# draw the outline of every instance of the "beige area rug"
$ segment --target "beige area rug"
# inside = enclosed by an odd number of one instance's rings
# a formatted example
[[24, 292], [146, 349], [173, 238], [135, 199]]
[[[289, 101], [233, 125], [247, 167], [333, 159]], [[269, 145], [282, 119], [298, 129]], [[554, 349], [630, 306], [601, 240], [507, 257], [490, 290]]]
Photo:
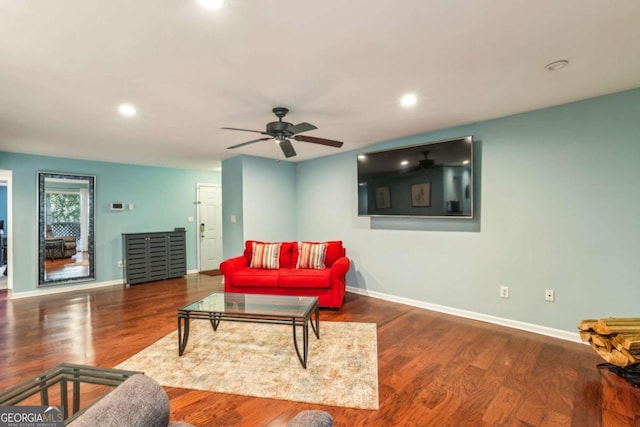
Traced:
[[[307, 369], [303, 368], [296, 355], [293, 343], [291, 326], [283, 325], [257, 324], [223, 321], [215, 333], [208, 320], [192, 320], [189, 340], [183, 356], [179, 358], [177, 330], [115, 367], [121, 369], [141, 371], [165, 386], [320, 404], [365, 409], [378, 409], [377, 340], [376, 325], [372, 323], [334, 322], [320, 322], [320, 340], [315, 337], [310, 327], [309, 349]], [[299, 327], [299, 344], [302, 349], [301, 330]]]

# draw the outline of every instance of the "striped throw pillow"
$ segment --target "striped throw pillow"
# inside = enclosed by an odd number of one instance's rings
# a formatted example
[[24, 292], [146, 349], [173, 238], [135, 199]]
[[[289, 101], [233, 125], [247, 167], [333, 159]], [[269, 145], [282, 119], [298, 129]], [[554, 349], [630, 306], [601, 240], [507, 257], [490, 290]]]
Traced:
[[252, 255], [250, 266], [250, 268], [261, 269], [279, 269], [279, 263], [281, 247], [281, 243], [261, 243], [253, 242]]
[[324, 269], [325, 267], [324, 262], [327, 244], [325, 243], [318, 243], [298, 242], [298, 247], [299, 253], [296, 268], [301, 269]]

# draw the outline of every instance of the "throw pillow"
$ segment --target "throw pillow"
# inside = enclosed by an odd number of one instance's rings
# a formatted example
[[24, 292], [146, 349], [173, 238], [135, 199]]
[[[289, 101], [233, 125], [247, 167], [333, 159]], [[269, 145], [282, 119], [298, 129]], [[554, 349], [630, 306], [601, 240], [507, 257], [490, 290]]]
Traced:
[[281, 247], [281, 243], [258, 243], [254, 242], [253, 244], [250, 268], [263, 269], [279, 269], [279, 263]]
[[324, 269], [325, 267], [324, 261], [326, 250], [326, 243], [317, 243], [299, 242], [298, 245], [299, 253], [296, 268], [301, 269]]

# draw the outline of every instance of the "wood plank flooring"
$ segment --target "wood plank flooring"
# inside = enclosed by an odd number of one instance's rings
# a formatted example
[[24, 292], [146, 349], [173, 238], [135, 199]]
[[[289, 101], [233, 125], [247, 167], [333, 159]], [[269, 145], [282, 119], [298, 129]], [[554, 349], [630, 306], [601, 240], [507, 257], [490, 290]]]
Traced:
[[[348, 293], [341, 311], [321, 311], [321, 321], [375, 322], [378, 326], [380, 411], [359, 410], [172, 388], [166, 388], [171, 401], [171, 420], [183, 420], [198, 426], [284, 426], [299, 410], [319, 408], [331, 413], [337, 426], [608, 426], [624, 425], [640, 426], [637, 389], [629, 390], [625, 382], [596, 368], [601, 359], [587, 346]], [[4, 389], [64, 361], [107, 367], [115, 366], [177, 328], [176, 310], [191, 301], [222, 288], [218, 277], [195, 275], [187, 278], [136, 285], [126, 289], [118, 287], [7, 301], [6, 292], [0, 293], [0, 389]], [[601, 381], [603, 374], [613, 388], [604, 393]], [[619, 400], [616, 390], [623, 390], [633, 397]]]
[[78, 252], [69, 258], [59, 258], [52, 260], [46, 259], [44, 264], [45, 280], [57, 280], [70, 278], [85, 277], [89, 275], [88, 256], [87, 252]]

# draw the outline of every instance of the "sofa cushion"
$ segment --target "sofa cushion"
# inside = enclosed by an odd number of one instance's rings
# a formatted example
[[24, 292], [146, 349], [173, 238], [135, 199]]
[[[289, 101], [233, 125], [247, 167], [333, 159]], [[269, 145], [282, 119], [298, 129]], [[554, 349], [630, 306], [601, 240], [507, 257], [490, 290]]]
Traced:
[[279, 262], [281, 247], [281, 243], [262, 243], [254, 242], [252, 246], [252, 255], [250, 264], [250, 268], [271, 269], [279, 269]]
[[309, 288], [326, 289], [331, 287], [330, 269], [317, 270], [313, 269], [280, 269], [280, 274], [278, 280], [278, 286], [282, 288]]
[[299, 255], [298, 253], [296, 268], [303, 269], [321, 269], [325, 268], [324, 260], [327, 246], [326, 243], [319, 243], [299, 242], [298, 245]]
[[278, 282], [279, 270], [261, 269], [253, 269], [246, 267], [234, 272], [233, 277], [233, 286], [252, 287], [278, 287]]
[[[324, 263], [326, 268], [330, 268], [333, 264], [338, 258], [346, 256], [346, 252], [341, 241], [312, 242], [311, 241], [307, 243], [326, 243], [326, 249]], [[298, 242], [295, 242], [292, 255], [294, 260], [294, 264], [297, 263], [298, 254], [299, 250], [298, 246]]]
[[[297, 258], [297, 249], [294, 257], [294, 247], [297, 248], [297, 243], [298, 242], [280, 242], [281, 248], [280, 246], [279, 268], [294, 268]], [[250, 264], [252, 258], [253, 252], [253, 243], [271, 243], [269, 242], [265, 242], [250, 240], [245, 241], [245, 249], [243, 254], [246, 259], [248, 264]]]

